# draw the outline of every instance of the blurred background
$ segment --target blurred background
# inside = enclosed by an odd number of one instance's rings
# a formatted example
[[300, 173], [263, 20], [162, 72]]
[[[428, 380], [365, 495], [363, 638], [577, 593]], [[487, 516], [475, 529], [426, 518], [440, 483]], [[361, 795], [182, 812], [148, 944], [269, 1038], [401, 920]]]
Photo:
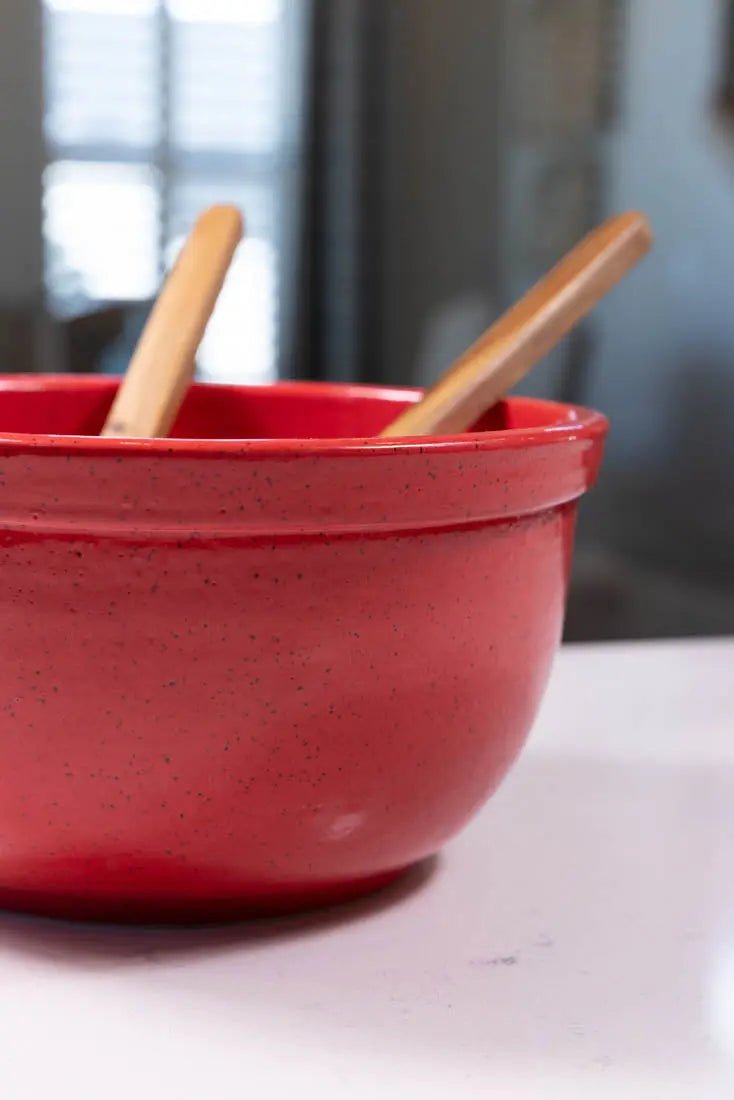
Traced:
[[123, 371], [162, 276], [198, 211], [212, 201], [235, 201], [245, 210], [249, 229], [201, 352], [198, 372], [207, 379], [263, 383], [285, 376], [419, 384], [427, 383], [573, 242], [605, 214], [633, 206], [648, 212], [658, 237], [656, 254], [524, 387], [535, 394], [591, 404], [611, 415], [613, 427], [604, 479], [584, 512], [567, 636], [577, 640], [734, 632], [734, 11], [734, 0], [315, 0], [2, 0], [0, 22], [0, 371]]

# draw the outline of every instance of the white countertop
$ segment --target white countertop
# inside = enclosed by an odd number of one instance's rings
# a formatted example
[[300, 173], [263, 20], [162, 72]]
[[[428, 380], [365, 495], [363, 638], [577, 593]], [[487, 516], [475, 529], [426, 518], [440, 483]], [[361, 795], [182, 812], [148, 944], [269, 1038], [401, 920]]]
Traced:
[[0, 917], [0, 1097], [4, 1100], [175, 1100], [386, 1098], [589, 1100], [716, 1100], [734, 1097], [734, 641], [570, 649], [563, 652], [532, 744], [507, 783], [479, 819], [443, 856], [431, 874], [382, 899], [326, 916], [241, 928], [192, 931], [121, 931]]

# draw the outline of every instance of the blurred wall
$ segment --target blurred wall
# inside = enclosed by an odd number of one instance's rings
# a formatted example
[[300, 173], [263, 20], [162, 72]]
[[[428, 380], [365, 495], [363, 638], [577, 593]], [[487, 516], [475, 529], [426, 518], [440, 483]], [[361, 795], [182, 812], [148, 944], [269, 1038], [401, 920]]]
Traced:
[[[384, 379], [428, 383], [598, 219], [606, 151], [602, 138], [612, 112], [611, 82], [620, 0], [554, 0], [548, 3], [475, 0], [403, 0], [388, 5], [384, 38], [391, 44], [383, 65], [386, 104], [385, 201], [377, 233], [384, 244], [385, 268], [381, 278], [385, 293]], [[546, 396], [564, 395], [572, 349], [583, 354], [586, 341], [577, 340], [548, 359], [526, 388]]]
[[28, 366], [28, 358], [36, 355], [37, 319], [43, 300], [43, 255], [41, 231], [41, 179], [43, 167], [41, 38], [39, 27], [41, 12], [38, 0], [2, 0], [0, 22], [0, 146], [2, 150], [2, 200], [0, 208], [0, 366], [5, 369]]
[[693, 575], [730, 582], [734, 576], [734, 272], [734, 121], [723, 119], [716, 108], [725, 49], [723, 0], [630, 0], [621, 119], [612, 138], [608, 162], [607, 199], [610, 209], [640, 207], [649, 214], [658, 239], [655, 254], [600, 312], [600, 339], [588, 399], [609, 413], [614, 424], [603, 491], [592, 498], [589, 529], [634, 556]]
[[502, 5], [481, 0], [461, 0], [459, 19], [454, 4], [441, 0], [403, 0], [389, 5], [387, 37], [391, 47], [385, 65], [387, 115], [383, 214], [385, 353], [381, 368], [385, 381], [422, 383], [467, 345], [495, 315], [498, 229], [498, 111], [502, 15]]

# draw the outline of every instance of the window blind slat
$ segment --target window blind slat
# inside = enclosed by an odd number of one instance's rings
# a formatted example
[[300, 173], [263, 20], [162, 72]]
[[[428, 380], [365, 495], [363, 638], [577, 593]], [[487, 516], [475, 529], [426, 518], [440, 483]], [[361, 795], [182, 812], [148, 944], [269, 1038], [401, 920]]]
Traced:
[[58, 144], [104, 140], [111, 143], [154, 146], [159, 140], [160, 80], [156, 22], [154, 16], [99, 15], [91, 12], [48, 13], [46, 20], [45, 63], [47, 98], [46, 129], [49, 139]]
[[211, 145], [226, 149], [269, 151], [276, 147], [281, 133], [279, 116], [277, 67], [279, 58], [276, 28], [270, 26], [251, 28], [193, 24], [174, 24], [171, 34], [172, 68], [171, 105], [172, 141], [177, 146], [192, 148]]
[[199, 212], [212, 202], [231, 201], [241, 206], [247, 219], [247, 239], [240, 248], [203, 345], [200, 360], [204, 376], [215, 379], [268, 381], [276, 370], [283, 175], [291, 161], [282, 106], [285, 77], [283, 40], [287, 6], [280, 0], [45, 0], [46, 128], [50, 160], [46, 175], [44, 224], [47, 247], [47, 286], [51, 305], [61, 313], [73, 312], [103, 300], [137, 301], [154, 295], [163, 264], [170, 262]]

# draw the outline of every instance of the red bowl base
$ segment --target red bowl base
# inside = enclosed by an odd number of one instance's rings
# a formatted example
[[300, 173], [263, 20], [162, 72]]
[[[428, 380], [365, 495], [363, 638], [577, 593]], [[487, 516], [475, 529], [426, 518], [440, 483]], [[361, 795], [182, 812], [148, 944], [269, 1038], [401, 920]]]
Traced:
[[280, 916], [310, 911], [346, 903], [387, 888], [412, 869], [408, 867], [358, 879], [319, 884], [269, 884], [260, 888], [230, 896], [216, 897], [168, 897], [164, 898], [104, 896], [53, 892], [29, 889], [0, 889], [0, 910], [62, 920], [139, 925], [187, 925], [235, 922], [247, 919]]

